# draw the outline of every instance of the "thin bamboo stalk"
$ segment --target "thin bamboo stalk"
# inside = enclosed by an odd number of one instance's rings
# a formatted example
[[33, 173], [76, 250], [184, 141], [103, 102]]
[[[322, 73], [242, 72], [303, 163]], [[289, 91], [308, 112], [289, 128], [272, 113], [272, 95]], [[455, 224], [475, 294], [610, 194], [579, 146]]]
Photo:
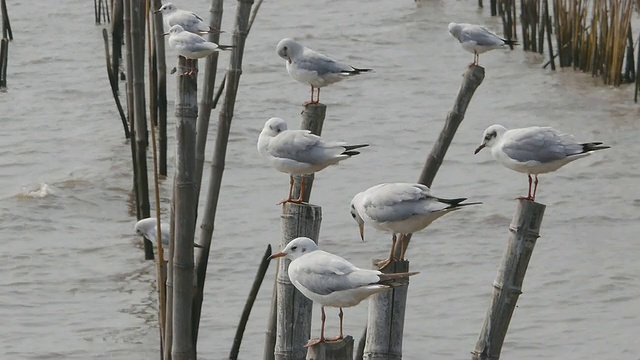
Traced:
[[550, 58], [551, 68], [554, 72], [556, 70], [554, 53], [552, 40], [551, 35], [552, 30], [551, 25], [551, 18], [549, 12], [548, 0], [544, 0], [544, 20], [547, 36], [548, 49]]
[[272, 253], [271, 245], [269, 244], [262, 258], [255, 278], [244, 308], [241, 317], [234, 339], [232, 348], [230, 352], [229, 359], [234, 360], [238, 358], [239, 351], [243, 336], [251, 311], [259, 290], [269, 266], [270, 262], [269, 258]]
[[9, 39], [11, 42], [13, 39], [13, 35], [10, 22], [7, 8], [6, 4], [6, 0], [0, 0], [0, 7], [2, 14], [2, 30], [3, 34], [2, 38]]
[[7, 85], [7, 79], [8, 55], [8, 46], [9, 40], [3, 37], [0, 41], [0, 89], [6, 89]]
[[[200, 104], [197, 123], [196, 155], [196, 170], [197, 192], [199, 195], [201, 187], [202, 177], [204, 167], [206, 143], [209, 127], [211, 112], [213, 108], [213, 101], [219, 53], [215, 52], [205, 59], [205, 69], [203, 89]], [[209, 26], [214, 29], [220, 29], [223, 12], [223, 0], [212, 0], [210, 7], [210, 19]], [[220, 33], [210, 33], [207, 40], [214, 43], [219, 43]]]
[[[105, 56], [107, 72], [110, 85], [112, 92], [121, 120], [123, 126], [126, 140], [130, 138], [129, 129], [127, 123], [126, 116], [122, 107], [117, 91], [117, 78], [112, 72], [110, 61], [108, 33], [107, 29], [103, 28], [103, 38], [105, 49]], [[2, 57], [0, 54], [0, 60]]]
[[[164, 347], [163, 360], [171, 360], [171, 356], [173, 336], [173, 260], [173, 256], [169, 256], [166, 275], [166, 318], [164, 336]], [[175, 191], [172, 195], [170, 215], [170, 230], [169, 253], [173, 255], [175, 247], [175, 205]]]
[[277, 279], [279, 275], [279, 266], [276, 269], [276, 275], [273, 287], [272, 294], [270, 310], [267, 326], [267, 330], [265, 334], [265, 343], [263, 355], [263, 360], [275, 360], [275, 346], [277, 334]]
[[[197, 75], [179, 75], [177, 79], [177, 89], [175, 110], [177, 147], [176, 156], [176, 173], [174, 183], [175, 205], [175, 233], [173, 259], [173, 337], [171, 354], [172, 360], [188, 360], [195, 359], [195, 351], [192, 333], [192, 306], [194, 266], [194, 242], [196, 209], [192, 206], [195, 200], [195, 148], [197, 109]], [[182, 69], [186, 67], [186, 59], [179, 56], [177, 68]]]
[[154, 24], [152, 24], [151, 19], [152, 14], [150, 11], [151, 7], [150, 0], [145, 0], [146, 33], [147, 46], [148, 50], [148, 69], [149, 85], [148, 89], [149, 93], [149, 114], [150, 120], [149, 122], [151, 129], [156, 125], [158, 120], [157, 105], [157, 60], [156, 48], [153, 33], [155, 33]]
[[226, 82], [225, 97], [219, 115], [216, 139], [214, 147], [207, 198], [200, 229], [199, 243], [203, 250], [198, 252], [196, 259], [196, 269], [198, 284], [194, 297], [193, 316], [193, 326], [194, 342], [197, 342], [198, 331], [203, 297], [203, 292], [211, 242], [214, 226], [218, 200], [222, 183], [222, 178], [224, 171], [227, 146], [230, 132], [230, 128], [233, 117], [235, 102], [242, 70], [242, 62], [246, 38], [248, 34], [248, 22], [251, 11], [253, 0], [239, 0], [236, 10], [236, 22], [232, 41], [234, 46], [230, 57], [228, 69], [225, 76]]
[[119, 82], [117, 81], [120, 70], [120, 63], [122, 56], [122, 50], [124, 26], [123, 19], [123, 0], [113, 0], [113, 20], [111, 28], [112, 46], [111, 71], [115, 79], [115, 89], [117, 94], [119, 90]]

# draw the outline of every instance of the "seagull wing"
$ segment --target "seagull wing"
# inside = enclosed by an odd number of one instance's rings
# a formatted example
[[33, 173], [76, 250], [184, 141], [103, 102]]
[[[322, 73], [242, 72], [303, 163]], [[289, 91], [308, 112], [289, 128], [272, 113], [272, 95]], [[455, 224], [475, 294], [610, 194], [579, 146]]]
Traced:
[[536, 161], [542, 163], [546, 163], [563, 159], [570, 155], [580, 152], [580, 146], [572, 141], [571, 137], [560, 133], [554, 129], [549, 127], [532, 127], [530, 128], [516, 129], [510, 130], [503, 135], [502, 151], [511, 158], [519, 162]]

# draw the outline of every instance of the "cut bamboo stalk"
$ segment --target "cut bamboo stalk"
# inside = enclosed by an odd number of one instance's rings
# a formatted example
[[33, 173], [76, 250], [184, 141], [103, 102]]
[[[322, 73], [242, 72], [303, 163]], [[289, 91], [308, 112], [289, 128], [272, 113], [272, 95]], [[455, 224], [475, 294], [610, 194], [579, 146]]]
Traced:
[[[108, 33], [107, 28], [103, 28], [102, 32], [105, 49], [105, 56], [107, 72], [113, 97], [117, 107], [121, 120], [124, 130], [125, 135], [125, 139], [130, 139], [130, 134], [127, 122], [126, 116], [123, 109], [118, 95], [117, 84], [117, 78], [112, 72], [110, 61]], [[2, 59], [2, 55], [0, 55], [0, 59]]]
[[[195, 189], [195, 149], [197, 108], [197, 75], [190, 76], [182, 75], [177, 76], [177, 89], [175, 110], [176, 122], [176, 173], [174, 183], [175, 229], [174, 250], [171, 254], [173, 261], [172, 267], [173, 277], [173, 337], [171, 353], [172, 360], [188, 360], [195, 359], [195, 352], [192, 329], [192, 305], [194, 274], [194, 242], [196, 209], [193, 205], [196, 196]], [[179, 56], [177, 67], [180, 71], [186, 67], [186, 58]]]
[[491, 303], [484, 321], [480, 335], [472, 355], [472, 360], [482, 360], [499, 359], [505, 336], [519, 296], [522, 292], [522, 286], [527, 268], [537, 239], [539, 235], [540, 227], [546, 205], [526, 200], [519, 200], [509, 229], [510, 233], [500, 267], [494, 283], [494, 289]]
[[270, 262], [269, 258], [272, 253], [271, 245], [269, 244], [262, 258], [255, 278], [244, 308], [241, 317], [234, 339], [232, 348], [230, 352], [229, 359], [234, 360], [238, 358], [239, 351], [243, 336], [251, 311], [259, 290], [269, 266]]
[[224, 171], [226, 154], [231, 124], [234, 113], [235, 102], [242, 70], [242, 62], [246, 39], [248, 32], [248, 22], [253, 2], [252, 0], [239, 0], [236, 9], [236, 21], [232, 43], [234, 47], [231, 53], [228, 69], [225, 78], [226, 82], [225, 97], [219, 114], [216, 138], [213, 154], [207, 198], [200, 228], [199, 245], [203, 248], [196, 255], [197, 290], [193, 299], [193, 341], [197, 342], [204, 287], [212, 236], [214, 228], [217, 207]]
[[307, 353], [306, 360], [353, 360], [353, 354], [354, 340], [352, 336], [346, 335], [343, 339], [336, 341], [319, 343], [309, 347]]
[[[304, 346], [310, 338], [311, 329], [312, 301], [299, 292], [290, 281], [287, 271], [290, 260], [285, 258], [281, 258], [278, 265], [277, 288], [277, 332], [274, 356], [276, 360], [305, 360], [307, 351]], [[319, 236], [322, 217], [322, 210], [318, 205], [286, 203], [282, 207], [281, 224], [282, 230], [281, 248], [285, 247], [291, 240], [302, 236], [310, 238], [317, 242]]]
[[[409, 282], [401, 286], [391, 288], [391, 290], [372, 295], [369, 300], [368, 319], [367, 323], [366, 342], [364, 350], [363, 359], [368, 360], [398, 360], [402, 359], [402, 346], [404, 322], [406, 306], [406, 301]], [[409, 262], [405, 260], [395, 260], [388, 266], [381, 271], [385, 273], [409, 272]], [[377, 269], [376, 263], [380, 260], [376, 259], [374, 262], [374, 268]]]
[[[213, 106], [213, 100], [217, 70], [219, 52], [215, 52], [205, 59], [205, 66], [204, 81], [199, 109], [197, 124], [196, 155], [196, 172], [197, 188], [198, 194], [200, 193], [205, 157], [205, 151], [211, 113]], [[213, 29], [220, 29], [223, 12], [223, 0], [212, 0], [210, 7], [210, 19], [209, 26]], [[220, 33], [210, 33], [207, 40], [214, 43], [219, 44]]]
[[[322, 129], [326, 114], [326, 105], [319, 103], [314, 104], [309, 104], [305, 106], [302, 112], [302, 120], [300, 129], [309, 130], [316, 135], [321, 136]], [[298, 198], [300, 193], [300, 183], [303, 176], [305, 179], [305, 192], [302, 198], [303, 202], [310, 202], [310, 195], [314, 178], [314, 174], [308, 174], [308, 175], [298, 176], [299, 175], [294, 176], [295, 182], [292, 194], [293, 198]]]

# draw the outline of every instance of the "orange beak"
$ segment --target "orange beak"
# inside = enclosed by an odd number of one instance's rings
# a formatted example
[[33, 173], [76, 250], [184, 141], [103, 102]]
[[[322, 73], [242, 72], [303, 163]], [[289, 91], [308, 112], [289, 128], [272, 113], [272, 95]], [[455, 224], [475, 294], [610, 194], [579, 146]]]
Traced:
[[283, 257], [287, 255], [286, 254], [282, 252], [278, 252], [278, 253], [273, 254], [267, 259], [271, 260], [275, 258]]
[[359, 230], [362, 242], [363, 241], [365, 241], [364, 236], [364, 224], [359, 224]]
[[481, 144], [474, 152], [474, 155], [481, 151], [486, 145], [485, 144]]

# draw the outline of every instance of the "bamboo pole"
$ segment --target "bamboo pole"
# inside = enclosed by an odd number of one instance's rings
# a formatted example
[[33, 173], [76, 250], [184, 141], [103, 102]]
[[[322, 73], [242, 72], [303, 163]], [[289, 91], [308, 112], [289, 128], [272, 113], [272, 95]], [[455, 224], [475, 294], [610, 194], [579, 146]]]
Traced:
[[491, 16], [497, 16], [497, 0], [490, 0], [490, 10]]
[[[202, 178], [204, 167], [206, 142], [208, 133], [211, 113], [214, 105], [213, 101], [219, 53], [215, 52], [205, 59], [205, 69], [203, 89], [199, 109], [197, 124], [196, 155], [196, 170], [197, 192], [200, 193]], [[213, 29], [220, 29], [223, 12], [223, 0], [212, 0], [209, 10], [210, 14], [209, 26]], [[219, 43], [220, 33], [210, 33], [207, 40], [214, 43]]]
[[476, 90], [483, 81], [485, 74], [484, 68], [476, 65], [467, 69], [463, 75], [463, 81], [455, 101], [453, 108], [449, 112], [445, 121], [445, 125], [431, 151], [427, 158], [418, 182], [430, 187], [437, 172], [443, 161], [447, 150], [456, 132], [464, 117], [469, 104]]
[[6, 39], [13, 40], [13, 35], [10, 22], [7, 8], [6, 4], [6, 0], [0, 0], [0, 7], [2, 14], [2, 38]]
[[556, 69], [555, 62], [555, 58], [553, 49], [553, 45], [551, 35], [552, 30], [551, 25], [551, 18], [549, 14], [548, 0], [544, 0], [544, 28], [546, 28], [548, 48], [551, 66], [551, 68], [554, 72]]
[[173, 337], [173, 258], [172, 254], [174, 253], [175, 245], [175, 205], [175, 191], [172, 195], [170, 215], [170, 231], [169, 252], [170, 254], [167, 265], [166, 278], [166, 313], [164, 339], [163, 360], [171, 360], [171, 356]]
[[482, 360], [499, 359], [501, 350], [508, 327], [519, 296], [522, 292], [522, 285], [530, 258], [532, 254], [536, 241], [539, 236], [540, 227], [546, 206], [539, 203], [527, 200], [519, 200], [509, 229], [510, 233], [500, 267], [495, 281], [491, 305], [488, 311], [478, 340], [471, 358], [475, 360]]
[[271, 245], [269, 244], [262, 258], [253, 284], [242, 314], [234, 339], [233, 345], [229, 357], [230, 360], [237, 360], [242, 339], [252, 308], [265, 275], [270, 263], [269, 257], [271, 256], [272, 252]]
[[107, 28], [103, 28], [102, 32], [105, 50], [105, 56], [107, 72], [110, 85], [112, 92], [121, 120], [124, 130], [125, 135], [125, 139], [130, 139], [130, 134], [127, 122], [126, 116], [123, 109], [118, 95], [117, 85], [117, 78], [112, 72], [110, 61], [108, 33]]
[[279, 268], [276, 268], [276, 281], [274, 281], [272, 293], [271, 303], [267, 326], [267, 330], [265, 333], [265, 344], [263, 354], [263, 360], [275, 360], [275, 347], [277, 335], [277, 280], [279, 273]]
[[[404, 322], [408, 289], [408, 283], [384, 292], [375, 294], [370, 297], [369, 304], [366, 337], [366, 342], [364, 350], [363, 359], [370, 360], [389, 360], [402, 359], [402, 346]], [[389, 266], [382, 270], [385, 273], [409, 272], [409, 262], [405, 260], [395, 260]], [[374, 260], [374, 269], [377, 268], [375, 264], [378, 260]]]
[[[640, 89], [640, 45], [639, 48], [637, 55], [636, 68], [636, 74], [637, 74], [635, 82], [635, 87], [634, 102], [638, 104], [638, 96]], [[639, 32], [639, 36], [640, 38], [640, 34]]]
[[309, 347], [307, 353], [306, 360], [352, 360], [353, 356], [354, 340], [352, 336], [348, 335], [339, 341], [319, 343]]
[[157, 105], [158, 92], [157, 83], [157, 60], [156, 47], [154, 35], [157, 31], [155, 31], [155, 24], [151, 22], [153, 14], [150, 12], [151, 6], [150, 0], [145, 0], [146, 37], [148, 52], [148, 69], [149, 85], [148, 89], [149, 93], [149, 115], [150, 119], [149, 123], [151, 128], [157, 125], [158, 120]]
[[221, 187], [231, 123], [234, 113], [235, 102], [242, 70], [242, 62], [246, 38], [248, 34], [248, 21], [250, 16], [253, 0], [239, 0], [236, 10], [236, 22], [232, 41], [234, 46], [230, 57], [228, 69], [226, 73], [226, 80], [225, 97], [219, 114], [217, 131], [206, 202], [200, 229], [199, 244], [203, 249], [196, 254], [197, 289], [194, 296], [193, 315], [193, 339], [196, 344], [198, 337], [198, 330], [201, 312], [205, 279], [218, 201]]
[[[311, 328], [312, 301], [300, 293], [290, 281], [287, 271], [290, 261], [283, 257], [279, 262], [277, 281], [277, 332], [275, 350], [275, 360], [302, 360], [306, 358], [306, 350], [304, 346], [310, 338]], [[282, 231], [281, 248], [285, 247], [291, 240], [301, 236], [309, 237], [317, 242], [319, 237], [322, 214], [321, 206], [306, 204], [285, 203], [282, 207], [281, 221]]]
[[150, 217], [150, 206], [146, 158], [147, 154], [147, 135], [146, 118], [144, 76], [144, 37], [145, 11], [142, 3], [138, 1], [133, 1], [130, 8], [131, 12], [131, 43], [133, 75], [134, 118], [136, 149], [137, 185], [139, 197], [137, 206], [139, 207], [141, 216], [144, 218]]
[[[157, 69], [156, 67], [157, 77], [157, 101], [159, 154], [159, 174], [163, 176], [167, 176], [167, 104], [166, 65], [165, 46], [163, 32], [163, 19], [161, 13], [156, 13], [152, 11], [153, 17], [156, 57]], [[153, 0], [153, 9], [157, 10], [162, 6], [161, 0]]]
[[8, 46], [9, 40], [3, 37], [0, 41], [0, 90], [6, 89], [7, 85], [7, 78], [8, 56]]
[[[306, 130], [310, 130], [312, 134], [320, 136], [322, 131], [323, 124], [325, 119], [327, 106], [321, 103], [309, 104], [305, 106], [302, 112], [302, 119], [300, 128]], [[303, 176], [305, 179], [305, 192], [302, 197], [303, 201], [308, 203], [310, 199], [310, 195], [314, 178], [314, 174], [308, 174], [308, 175], [294, 176], [295, 182], [292, 194], [293, 198], [298, 198], [300, 191], [300, 184]]]
[[[192, 306], [194, 267], [194, 243], [196, 210], [193, 205], [196, 196], [195, 189], [195, 147], [197, 108], [197, 75], [186, 76], [178, 75], [177, 82], [176, 103], [175, 107], [177, 148], [176, 155], [176, 173], [174, 182], [175, 232], [172, 270], [173, 274], [173, 334], [171, 356], [172, 360], [188, 360], [195, 359], [195, 351], [192, 333]], [[184, 73], [180, 70], [186, 67], [186, 58], [179, 56], [177, 68], [180, 74]]]
[[111, 71], [115, 79], [115, 87], [116, 95], [119, 91], [119, 82], [117, 81], [120, 70], [120, 63], [122, 56], [122, 48], [124, 27], [123, 18], [123, 0], [113, 0], [113, 21], [111, 24], [112, 48], [111, 67]]

